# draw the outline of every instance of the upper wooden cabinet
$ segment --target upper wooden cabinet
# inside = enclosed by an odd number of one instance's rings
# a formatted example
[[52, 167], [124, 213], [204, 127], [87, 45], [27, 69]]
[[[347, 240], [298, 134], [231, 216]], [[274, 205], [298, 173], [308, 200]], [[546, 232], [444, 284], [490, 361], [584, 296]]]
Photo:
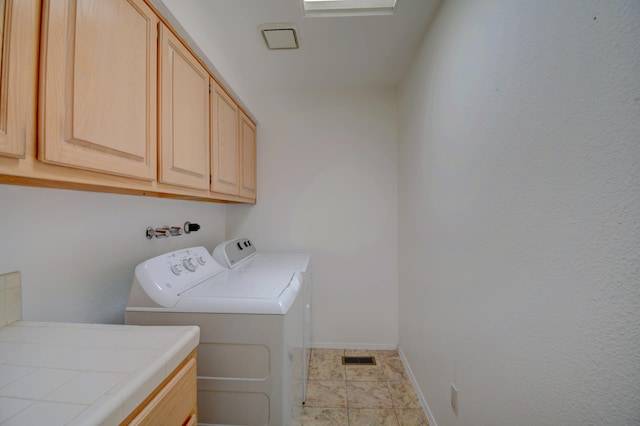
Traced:
[[49, 0], [44, 2], [42, 25], [40, 106], [39, 117], [40, 134], [39, 159], [45, 162], [149, 180], [156, 179], [157, 125], [156, 81], [157, 71], [157, 36], [158, 18], [143, 0]]
[[40, 0], [0, 0], [0, 155], [21, 158], [25, 157], [27, 144], [35, 142], [36, 93], [37, 81], [38, 39], [39, 33], [37, 23], [40, 12]]
[[238, 116], [239, 110], [236, 104], [212, 78], [211, 109], [211, 160], [212, 174], [211, 191], [234, 195], [238, 195], [240, 184], [240, 175], [239, 162], [240, 154]]
[[211, 106], [211, 160], [212, 174], [211, 191], [243, 197], [255, 201], [256, 195], [256, 128], [254, 124], [221, 87], [212, 80]]
[[160, 114], [161, 125], [160, 142], [160, 182], [205, 190], [209, 188], [210, 175], [209, 170], [209, 96], [210, 78], [208, 72], [166, 26], [161, 25], [160, 32]]
[[147, 0], [0, 0], [0, 183], [224, 202], [256, 202], [256, 127], [226, 89], [219, 86], [206, 66]]
[[255, 200], [256, 196], [256, 127], [242, 111], [240, 111], [240, 170], [241, 174], [239, 195], [243, 197]]

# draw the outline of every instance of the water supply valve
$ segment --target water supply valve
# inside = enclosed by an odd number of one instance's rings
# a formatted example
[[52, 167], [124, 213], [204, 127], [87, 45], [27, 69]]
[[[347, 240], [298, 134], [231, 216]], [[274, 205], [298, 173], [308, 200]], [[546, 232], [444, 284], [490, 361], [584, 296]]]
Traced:
[[188, 234], [192, 232], [200, 230], [200, 225], [196, 223], [186, 222], [184, 224], [184, 228], [177, 226], [165, 226], [157, 228], [151, 227], [147, 227], [146, 230], [145, 235], [147, 239], [160, 238], [165, 238], [171, 236], [179, 236], [183, 234], [183, 233]]
[[192, 223], [187, 221], [184, 225], [184, 232], [187, 234], [197, 231], [200, 229], [200, 225], [196, 223]]

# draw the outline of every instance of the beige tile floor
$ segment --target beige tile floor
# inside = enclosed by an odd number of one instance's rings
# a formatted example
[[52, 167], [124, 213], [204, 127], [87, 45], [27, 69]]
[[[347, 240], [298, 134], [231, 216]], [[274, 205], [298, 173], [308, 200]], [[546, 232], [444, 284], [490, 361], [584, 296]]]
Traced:
[[[302, 425], [307, 426], [335, 425], [340, 426], [428, 426], [428, 422], [397, 351], [383, 351], [312, 349], [311, 353], [306, 402], [302, 411]], [[376, 366], [342, 366], [342, 356], [375, 356]]]

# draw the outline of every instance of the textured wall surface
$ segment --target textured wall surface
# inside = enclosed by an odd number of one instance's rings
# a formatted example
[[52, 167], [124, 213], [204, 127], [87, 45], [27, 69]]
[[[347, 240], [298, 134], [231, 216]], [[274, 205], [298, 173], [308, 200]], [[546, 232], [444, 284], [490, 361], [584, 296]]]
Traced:
[[[448, 0], [442, 5], [399, 92], [399, 199], [400, 343], [437, 425], [554, 425], [640, 425], [640, 1], [536, 1]], [[449, 401], [451, 382], [459, 389], [459, 415], [453, 415]]]
[[[110, 323], [122, 323], [135, 267], [141, 261], [172, 250], [201, 245], [211, 250], [225, 238], [225, 208], [222, 204], [160, 199], [144, 197], [0, 185], [0, 273], [21, 271], [23, 319], [33, 321], [56, 321]], [[160, 239], [147, 240], [144, 233], [147, 226], [182, 226], [186, 220], [201, 224], [201, 230], [192, 234]]]
[[270, 251], [303, 251], [312, 253], [313, 287], [313, 345], [329, 347], [369, 347], [396, 348], [398, 335], [397, 290], [397, 143], [395, 119], [395, 92], [390, 89], [366, 90], [304, 91], [280, 92], [265, 96], [259, 109], [267, 112], [261, 118], [258, 146], [258, 175], [259, 197], [257, 206], [228, 205], [227, 210], [227, 236], [251, 236], [259, 249]]

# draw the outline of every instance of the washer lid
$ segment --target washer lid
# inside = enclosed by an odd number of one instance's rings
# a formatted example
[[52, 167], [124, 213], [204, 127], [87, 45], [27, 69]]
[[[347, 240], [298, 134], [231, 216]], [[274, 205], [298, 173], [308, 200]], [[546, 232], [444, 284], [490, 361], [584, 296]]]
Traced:
[[290, 284], [295, 273], [280, 270], [266, 271], [262, 271], [242, 271], [218, 274], [183, 292], [177, 295], [184, 298], [199, 297], [226, 298], [259, 299], [277, 299]]

